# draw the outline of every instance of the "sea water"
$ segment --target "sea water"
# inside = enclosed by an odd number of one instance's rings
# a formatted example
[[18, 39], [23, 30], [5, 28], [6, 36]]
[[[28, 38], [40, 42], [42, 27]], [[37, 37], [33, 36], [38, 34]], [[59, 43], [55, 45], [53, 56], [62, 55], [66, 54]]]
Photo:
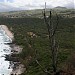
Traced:
[[11, 66], [10, 61], [6, 61], [5, 59], [5, 55], [7, 55], [11, 54], [11, 48], [9, 44], [6, 43], [11, 43], [10, 39], [9, 38], [5, 32], [1, 27], [0, 29], [0, 75], [10, 75], [11, 71], [12, 73], [12, 67], [11, 69], [10, 64]]

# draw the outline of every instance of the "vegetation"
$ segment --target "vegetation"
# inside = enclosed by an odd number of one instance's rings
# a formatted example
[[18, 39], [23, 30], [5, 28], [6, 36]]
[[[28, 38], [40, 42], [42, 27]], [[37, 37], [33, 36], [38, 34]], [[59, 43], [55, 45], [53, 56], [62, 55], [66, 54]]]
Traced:
[[[43, 17], [42, 19], [40, 18], [35, 17], [31, 18], [33, 17], [19, 18], [6, 18], [1, 17], [0, 20], [0, 24], [3, 24], [8, 26], [9, 28], [14, 34], [15, 39], [14, 42], [15, 43], [23, 47], [23, 51], [18, 55], [21, 59], [19, 60], [25, 65], [26, 69], [25, 73], [21, 74], [24, 75], [46, 75], [41, 69], [39, 65], [35, 62], [36, 58], [37, 58], [40, 63], [41, 64], [43, 69], [45, 69], [49, 70], [50, 73], [52, 73], [52, 69], [51, 52], [49, 51], [50, 47], [49, 36], [47, 29], [47, 25], [46, 27]], [[70, 17], [66, 17], [66, 18], [61, 16], [60, 14], [59, 16], [59, 24], [57, 28], [56, 35], [55, 34], [56, 38], [56, 39], [58, 42], [59, 47], [58, 52], [58, 62], [57, 67], [58, 65], [58, 70], [63, 70], [67, 72], [71, 72], [70, 73], [74, 72], [71, 68], [75, 69], [74, 68], [74, 64], [73, 62], [75, 62], [74, 54], [75, 46], [75, 38], [74, 40], [75, 34], [74, 36], [75, 30], [75, 20], [74, 22], [75, 17], [69, 18]], [[53, 23], [55, 26], [56, 22], [56, 17], [54, 14], [52, 19], [54, 20]], [[69, 67], [69, 65], [72, 66], [73, 66], [73, 67]]]

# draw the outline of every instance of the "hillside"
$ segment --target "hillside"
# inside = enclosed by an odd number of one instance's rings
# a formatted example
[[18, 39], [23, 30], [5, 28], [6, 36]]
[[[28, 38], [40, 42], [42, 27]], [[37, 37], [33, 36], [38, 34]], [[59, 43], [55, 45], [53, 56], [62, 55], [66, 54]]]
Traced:
[[[14, 18], [20, 18], [31, 17], [42, 18], [43, 16], [42, 11], [43, 13], [43, 9], [39, 9], [35, 10], [28, 10], [16, 11], [4, 12], [0, 12], [0, 17]], [[57, 13], [63, 16], [66, 15], [67, 16], [71, 15], [73, 17], [74, 16], [75, 18], [74, 11], [75, 13], [75, 9], [68, 9], [64, 7], [59, 7], [58, 5], [58, 7], [51, 9], [46, 9], [46, 13], [47, 17], [49, 14], [49, 10], [51, 10], [55, 15]]]
[[[33, 11], [33, 10], [31, 11], [23, 11], [13, 12], [1, 13], [0, 16], [1, 14], [0, 20], [0, 24], [7, 25], [9, 28], [14, 34], [15, 39], [13, 43], [17, 43], [15, 44], [19, 45], [23, 47], [22, 53], [15, 56], [18, 56], [20, 58], [20, 62], [23, 63], [26, 69], [26, 71], [21, 75], [46, 75], [41, 69], [39, 65], [35, 62], [36, 57], [44, 69], [49, 70], [50, 73], [52, 73], [52, 68], [51, 53], [50, 46], [49, 37], [46, 24], [45, 25], [44, 19], [42, 14], [42, 10], [37, 10]], [[71, 9], [63, 11], [57, 11], [53, 9], [52, 11], [53, 21], [54, 22], [52, 22], [55, 27], [56, 23], [56, 17], [55, 13], [56, 11], [59, 17], [59, 22], [56, 32], [56, 39], [59, 45], [58, 54], [58, 63], [57, 67], [59, 67], [56, 69], [60, 70], [64, 70], [64, 71], [72, 73], [72, 71], [75, 75], [75, 64], [74, 66], [75, 58], [75, 38], [74, 40], [75, 36], [75, 17], [74, 10]], [[48, 17], [49, 15], [49, 11], [48, 13], [49, 9], [46, 13]], [[13, 18], [12, 15], [16, 15], [19, 17], [14, 16]], [[36, 51], [36, 56], [35, 54]], [[25, 14], [26, 12], [26, 16]], [[23, 13], [23, 17], [22, 15]], [[70, 64], [70, 68], [69, 66]]]

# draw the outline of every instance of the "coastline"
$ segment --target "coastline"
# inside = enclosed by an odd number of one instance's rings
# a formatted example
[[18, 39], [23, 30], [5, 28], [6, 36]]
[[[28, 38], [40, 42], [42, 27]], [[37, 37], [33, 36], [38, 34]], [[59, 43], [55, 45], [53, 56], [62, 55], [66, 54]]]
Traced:
[[6, 25], [0, 25], [0, 26], [5, 32], [10, 39], [11, 37], [12, 42], [14, 39], [14, 34], [10, 31]]
[[[10, 55], [6, 56], [7, 61], [9, 59], [9, 61], [13, 61], [14, 66], [12, 68], [13, 69], [12, 72], [10, 73], [10, 75], [15, 75], [16, 74], [16, 75], [19, 75], [22, 74], [25, 71], [24, 65], [17, 61], [15, 62], [13, 60], [14, 58], [12, 55], [14, 55], [14, 54], [19, 54], [22, 51], [22, 47], [19, 46], [12, 43], [11, 46], [12, 46], [12, 50], [11, 50], [12, 51]], [[7, 36], [12, 40], [13, 43], [13, 40], [14, 40], [14, 34], [8, 28], [6, 25], [0, 25], [0, 26], [5, 32]], [[13, 59], [10, 58], [13, 58]], [[17, 59], [16, 57], [15, 57]], [[19, 64], [17, 65], [17, 64]], [[15, 64], [16, 63], [16, 64]], [[15, 69], [14, 69], [15, 68]]]

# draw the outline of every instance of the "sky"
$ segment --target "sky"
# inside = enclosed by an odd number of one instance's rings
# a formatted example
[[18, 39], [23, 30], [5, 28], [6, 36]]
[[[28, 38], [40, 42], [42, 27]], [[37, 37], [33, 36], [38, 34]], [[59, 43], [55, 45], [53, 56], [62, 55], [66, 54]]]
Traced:
[[70, 8], [75, 8], [75, 0], [0, 0], [0, 11], [14, 10], [27, 10], [36, 9], [40, 9], [44, 8], [45, 4], [46, 1], [47, 8], [53, 8], [59, 6]]

